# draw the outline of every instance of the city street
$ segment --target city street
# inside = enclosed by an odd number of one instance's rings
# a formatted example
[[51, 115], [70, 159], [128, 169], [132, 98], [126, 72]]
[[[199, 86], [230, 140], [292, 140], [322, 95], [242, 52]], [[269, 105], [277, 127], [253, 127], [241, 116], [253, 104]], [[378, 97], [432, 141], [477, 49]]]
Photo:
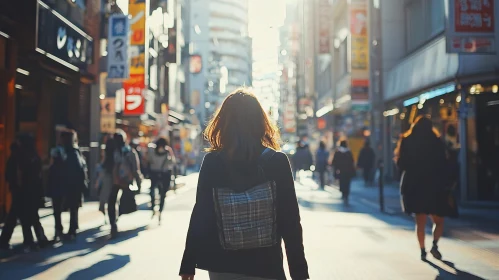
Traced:
[[[381, 214], [376, 206], [369, 202], [354, 190], [349, 207], [341, 203], [339, 192], [333, 186], [324, 191], [316, 190], [316, 185], [308, 176], [296, 185], [304, 230], [304, 242], [311, 279], [499, 279], [499, 230], [493, 228], [486, 231], [474, 230], [464, 227], [462, 222], [453, 228], [440, 243], [444, 261], [438, 261], [429, 256], [427, 262], [421, 262], [412, 219], [396, 214]], [[11, 244], [17, 245], [14, 255], [0, 255], [0, 279], [151, 279], [179, 279], [178, 274], [188, 224], [195, 197], [197, 176], [193, 174], [183, 178], [185, 186], [169, 194], [162, 224], [158, 225], [157, 217], [151, 221], [151, 212], [147, 210], [149, 197], [145, 192], [137, 197], [140, 211], [120, 218], [118, 224], [121, 234], [117, 240], [108, 240], [109, 227], [104, 225], [104, 220], [95, 202], [86, 203], [80, 213], [80, 234], [75, 242], [67, 243], [33, 253], [22, 253], [19, 248], [22, 238], [20, 227], [17, 228]], [[49, 210], [41, 210], [42, 222], [49, 237], [53, 236], [53, 219]], [[202, 280], [208, 279], [207, 272], [198, 271], [195, 279]], [[428, 234], [427, 245], [431, 245], [431, 238]], [[470, 236], [483, 238], [467, 238]]]

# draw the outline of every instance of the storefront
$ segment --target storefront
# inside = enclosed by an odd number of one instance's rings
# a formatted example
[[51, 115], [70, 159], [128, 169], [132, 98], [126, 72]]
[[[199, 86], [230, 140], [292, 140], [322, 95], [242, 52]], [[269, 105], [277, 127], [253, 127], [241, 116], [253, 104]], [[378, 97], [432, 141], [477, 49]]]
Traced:
[[[468, 55], [446, 54], [445, 49], [445, 41], [442, 37], [400, 63], [389, 72], [385, 81], [387, 88], [385, 95], [384, 125], [386, 138], [384, 145], [385, 149], [384, 157], [388, 177], [398, 181], [400, 175], [392, 159], [394, 151], [401, 134], [408, 130], [416, 117], [420, 115], [430, 115], [449, 151], [455, 150], [459, 155], [460, 170], [460, 188], [456, 191], [462, 202], [499, 203], [499, 113], [499, 76], [494, 72], [495, 55]], [[430, 58], [434, 64], [424, 63]]]

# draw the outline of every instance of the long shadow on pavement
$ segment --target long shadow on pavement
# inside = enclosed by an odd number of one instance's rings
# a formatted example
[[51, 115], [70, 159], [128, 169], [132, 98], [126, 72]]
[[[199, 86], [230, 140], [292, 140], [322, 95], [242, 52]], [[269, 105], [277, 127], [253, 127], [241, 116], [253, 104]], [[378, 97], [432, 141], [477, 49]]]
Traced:
[[485, 279], [467, 272], [459, 270], [456, 268], [454, 263], [447, 261], [442, 261], [442, 265], [448, 266], [449, 269], [455, 270], [455, 274], [451, 272], [450, 272], [440, 265], [436, 264], [427, 260], [426, 261], [424, 261], [437, 270], [438, 270], [439, 274], [436, 278], [435, 280], [451, 280], [449, 279], [456, 280], [485, 280]]
[[[38, 252], [23, 254], [16, 250], [7, 256], [0, 256], [0, 279], [27, 279], [35, 276], [59, 264], [76, 257], [83, 257], [93, 253], [109, 245], [117, 244], [128, 240], [138, 236], [140, 232], [146, 230], [148, 226], [143, 226], [138, 228], [126, 231], [121, 231], [117, 238], [111, 239], [106, 235], [101, 235], [102, 231], [98, 228], [92, 228], [79, 233], [76, 241], [72, 242], [64, 242], [60, 247], [44, 249]], [[119, 258], [114, 262], [123, 263], [123, 258]], [[93, 278], [85, 278], [88, 279], [95, 279]]]
[[74, 272], [68, 276], [67, 280], [92, 279], [96, 279], [100, 277], [103, 277], [126, 266], [130, 261], [130, 255], [121, 255], [109, 254], [111, 258], [99, 262], [91, 266], [81, 270]]

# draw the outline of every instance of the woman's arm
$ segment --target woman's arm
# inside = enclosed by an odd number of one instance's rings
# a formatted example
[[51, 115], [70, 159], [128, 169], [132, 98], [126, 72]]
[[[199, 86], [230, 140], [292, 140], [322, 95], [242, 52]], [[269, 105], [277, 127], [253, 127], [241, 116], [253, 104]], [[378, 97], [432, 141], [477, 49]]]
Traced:
[[277, 187], [277, 224], [279, 233], [284, 239], [289, 268], [292, 279], [309, 279], [308, 267], [304, 252], [303, 240], [298, 203], [294, 186], [294, 182], [288, 158], [285, 154], [279, 152], [275, 154], [272, 160], [274, 170], [272, 170], [275, 175], [275, 180]]
[[206, 187], [207, 176], [210, 174], [209, 169], [209, 162], [212, 154], [207, 154], [203, 160], [198, 179], [196, 198], [196, 202], [192, 212], [188, 231], [186, 241], [184, 253], [179, 274], [183, 276], [191, 276], [195, 274], [196, 260], [195, 252], [196, 253], [197, 238], [195, 234], [198, 230], [199, 225], [203, 222], [202, 211], [207, 210], [201, 208], [206, 204], [202, 201], [207, 198], [210, 198], [208, 190]]

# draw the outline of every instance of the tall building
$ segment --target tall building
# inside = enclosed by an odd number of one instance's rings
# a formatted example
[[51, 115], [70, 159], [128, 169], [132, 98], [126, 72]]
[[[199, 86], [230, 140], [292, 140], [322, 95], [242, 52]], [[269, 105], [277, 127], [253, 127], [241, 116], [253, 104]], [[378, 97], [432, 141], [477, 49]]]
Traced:
[[202, 124], [214, 111], [226, 94], [242, 86], [251, 86], [252, 80], [252, 71], [251, 40], [248, 36], [248, 0], [200, 0], [196, 1], [190, 0], [190, 22], [188, 34], [189, 52], [192, 57], [197, 57], [202, 66], [197, 73], [190, 73], [188, 89], [191, 97], [191, 104]]

